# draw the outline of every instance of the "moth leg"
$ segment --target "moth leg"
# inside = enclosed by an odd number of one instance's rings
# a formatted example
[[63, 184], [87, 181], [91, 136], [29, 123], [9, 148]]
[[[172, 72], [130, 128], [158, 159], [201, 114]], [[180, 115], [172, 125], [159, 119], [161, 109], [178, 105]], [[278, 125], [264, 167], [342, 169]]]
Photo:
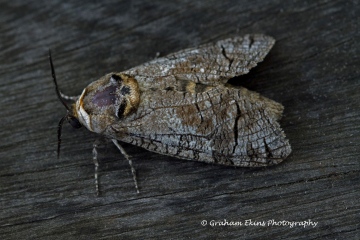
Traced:
[[139, 190], [137, 181], [135, 168], [133, 166], [132, 161], [127, 154], [123, 148], [118, 142], [116, 139], [112, 139], [112, 140], [115, 145], [120, 151], [128, 161], [130, 166], [133, 177], [133, 178], [135, 185], [135, 186], [137, 193], [140, 193]]
[[95, 178], [96, 195], [99, 196], [99, 188], [98, 173], [99, 163], [97, 159], [98, 154], [97, 149], [100, 143], [100, 141], [98, 138], [93, 144], [93, 160], [95, 168], [94, 178]]
[[64, 94], [60, 91], [60, 94], [63, 99], [68, 100], [75, 101], [81, 96], [68, 96]]

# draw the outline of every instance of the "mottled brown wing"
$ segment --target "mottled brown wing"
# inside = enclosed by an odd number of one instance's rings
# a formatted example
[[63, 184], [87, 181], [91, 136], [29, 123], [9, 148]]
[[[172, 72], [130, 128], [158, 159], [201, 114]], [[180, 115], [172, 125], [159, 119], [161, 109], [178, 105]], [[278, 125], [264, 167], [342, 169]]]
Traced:
[[190, 48], [168, 55], [164, 57], [155, 59], [149, 62], [126, 71], [123, 73], [133, 76], [135, 76], [142, 88], [156, 88], [165, 89], [175, 85], [178, 80], [187, 80], [198, 83], [214, 86], [225, 83], [229, 78], [248, 73], [250, 69], [254, 67], [258, 62], [262, 61], [276, 41], [271, 37], [258, 34], [246, 35], [242, 37], [237, 37], [221, 40], [217, 42], [203, 45], [196, 48]]
[[147, 90], [142, 95], [142, 100], [137, 112], [113, 125], [107, 131], [109, 137], [133, 144], [158, 153], [185, 159], [227, 165], [251, 167], [267, 166], [277, 164], [287, 157], [291, 151], [290, 145], [277, 120], [281, 118], [281, 114], [283, 109], [282, 105], [244, 88], [231, 88], [224, 86], [216, 86], [204, 92], [195, 93], [161, 90]]

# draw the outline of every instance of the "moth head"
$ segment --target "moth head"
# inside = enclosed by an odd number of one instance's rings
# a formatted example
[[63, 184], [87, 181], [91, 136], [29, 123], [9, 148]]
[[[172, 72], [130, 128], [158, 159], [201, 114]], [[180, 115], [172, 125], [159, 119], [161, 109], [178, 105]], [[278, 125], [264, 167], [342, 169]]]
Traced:
[[137, 110], [140, 102], [140, 92], [138, 83], [135, 78], [121, 73], [111, 73], [104, 76], [98, 80], [88, 85], [83, 91], [81, 95], [71, 107], [68, 106], [62, 96], [57, 84], [56, 77], [50, 50], [49, 51], [49, 57], [53, 80], [55, 85], [56, 93], [61, 102], [67, 110], [66, 115], [59, 121], [58, 130], [58, 157], [60, 152], [61, 138], [61, 132], [63, 123], [66, 119], [75, 129], [84, 126], [91, 131], [106, 135], [106, 129], [116, 122], [126, 120], [126, 118]]
[[67, 120], [73, 128], [79, 128], [82, 126], [79, 120], [75, 114], [73, 114], [74, 111], [68, 106], [61, 95], [60, 91], [57, 84], [55, 72], [53, 64], [51, 55], [51, 51], [49, 49], [49, 58], [53, 81], [54, 81], [56, 93], [60, 102], [64, 105], [67, 110], [67, 112], [65, 116], [59, 121], [58, 128], [58, 141], [57, 156], [59, 157], [60, 152], [61, 138], [61, 134], [62, 126], [64, 121]]

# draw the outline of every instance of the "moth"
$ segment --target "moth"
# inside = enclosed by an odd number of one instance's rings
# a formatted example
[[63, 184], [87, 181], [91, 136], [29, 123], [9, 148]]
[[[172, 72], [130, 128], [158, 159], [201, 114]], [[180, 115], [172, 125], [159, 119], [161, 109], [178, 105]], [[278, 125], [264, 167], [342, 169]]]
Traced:
[[[226, 83], [229, 79], [246, 73], [265, 57], [276, 41], [272, 37], [258, 34], [230, 38], [184, 50], [159, 58], [122, 72], [112, 72], [89, 84], [79, 97], [68, 97], [61, 93], [58, 87], [50, 51], [49, 56], [53, 79], [55, 84], [57, 96], [67, 109], [67, 113], [60, 121], [58, 127], [58, 157], [60, 150], [62, 124], [66, 120], [75, 128], [84, 127], [111, 140], [130, 163], [137, 193], [139, 193], [135, 170], [129, 157], [121, 146], [119, 141], [142, 147], [150, 151], [183, 159], [230, 166], [249, 167], [261, 167], [274, 165], [283, 161], [291, 152], [291, 147], [278, 122], [282, 115], [283, 108], [281, 104], [241, 87], [236, 87]], [[93, 155], [95, 166], [95, 181], [98, 194], [98, 177], [97, 144], [94, 144]], [[76, 101], [69, 108], [66, 102], [68, 98]]]

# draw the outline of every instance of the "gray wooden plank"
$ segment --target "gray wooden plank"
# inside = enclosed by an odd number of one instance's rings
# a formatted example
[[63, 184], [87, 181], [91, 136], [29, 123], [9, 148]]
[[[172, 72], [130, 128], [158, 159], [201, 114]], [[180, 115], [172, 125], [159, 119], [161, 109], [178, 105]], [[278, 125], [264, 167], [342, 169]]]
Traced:
[[[0, 104], [1, 108], [0, 157], [0, 239], [44, 239], [171, 238], [211, 239], [220, 238], [333, 239], [340, 238], [359, 239], [359, 187], [359, 121], [360, 117], [359, 90], [359, 1], [278, 1], [155, 1], [108, 1], [46, 2], [4, 1], [0, 2]], [[128, 164], [114, 146], [108, 144], [99, 151], [101, 197], [95, 197], [94, 174], [91, 151], [96, 135], [83, 129], [75, 131], [69, 126], [64, 126], [61, 158], [56, 158], [56, 124], [66, 111], [56, 98], [52, 84], [47, 55], [48, 48], [52, 49], [59, 85], [66, 94], [77, 96], [87, 84], [108, 72], [124, 70], [153, 59], [158, 51], [164, 55], [175, 51], [224, 38], [248, 33], [265, 33], [278, 40], [265, 61], [247, 75], [231, 80], [283, 104], [285, 109], [281, 124], [292, 146], [293, 153], [285, 162], [275, 167], [258, 169], [233, 168], [181, 160], [156, 154], [127, 144], [122, 145], [132, 157], [137, 170], [141, 194], [136, 194]], [[220, 221], [265, 221], [272, 220], [302, 221], [310, 219], [319, 224], [315, 227], [261, 226], [209, 226], [211, 220]], [[207, 220], [208, 226], [201, 226], [201, 220]]]

